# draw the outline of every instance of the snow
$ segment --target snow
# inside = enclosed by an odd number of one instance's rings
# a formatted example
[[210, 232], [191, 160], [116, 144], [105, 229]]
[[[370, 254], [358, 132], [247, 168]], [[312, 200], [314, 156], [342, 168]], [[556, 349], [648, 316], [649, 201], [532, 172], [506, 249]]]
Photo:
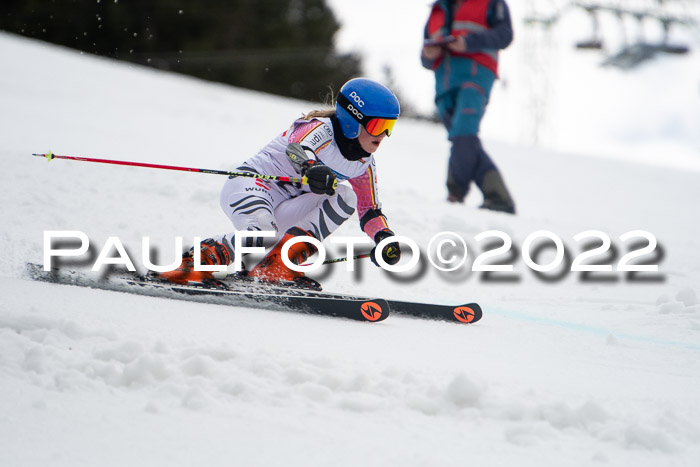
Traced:
[[[700, 193], [696, 164], [660, 159], [651, 164], [543, 149], [497, 139], [485, 140], [516, 196], [519, 216], [478, 211], [479, 195], [471, 194], [466, 206], [447, 205], [443, 199], [447, 143], [441, 126], [402, 119], [377, 155], [381, 195], [392, 228], [425, 248], [436, 233], [451, 230], [466, 240], [470, 251], [466, 265], [455, 272], [441, 273], [424, 260], [421, 270], [395, 276], [360, 261], [354, 273], [337, 264], [318, 276], [326, 290], [452, 304], [478, 300], [486, 311], [482, 322], [467, 326], [392, 316], [382, 323], [363, 323], [297, 314], [184, 302], [33, 282], [21, 278], [24, 261], [42, 262], [44, 230], [79, 230], [89, 235], [94, 258], [111, 236], [118, 236], [135, 263], [140, 263], [142, 237], [150, 236], [164, 263], [173, 259], [173, 239], [227, 232], [230, 226], [218, 206], [220, 176], [34, 158], [29, 154], [40, 152], [230, 170], [313, 105], [98, 58], [2, 33], [0, 43], [4, 64], [0, 79], [0, 203], [2, 207], [0, 289], [0, 466], [138, 465], [445, 465], [578, 465], [697, 466], [700, 461], [700, 317], [700, 239], [695, 205]], [[560, 268], [540, 276], [525, 265], [520, 252], [529, 234], [546, 229], [562, 239], [571, 258], [583, 251], [575, 234], [596, 229], [608, 235], [617, 251], [599, 258], [614, 266], [631, 247], [619, 235], [642, 229], [658, 238], [657, 253], [642, 258], [659, 264], [659, 273], [641, 273], [635, 282], [622, 272], [598, 273], [592, 281]], [[504, 231], [513, 239], [512, 272], [490, 276], [469, 270], [488, 240], [476, 242], [475, 235], [491, 230]], [[360, 236], [355, 216], [335, 235]], [[537, 260], [544, 265], [552, 255], [546, 250]], [[332, 256], [344, 253], [329, 244]]]

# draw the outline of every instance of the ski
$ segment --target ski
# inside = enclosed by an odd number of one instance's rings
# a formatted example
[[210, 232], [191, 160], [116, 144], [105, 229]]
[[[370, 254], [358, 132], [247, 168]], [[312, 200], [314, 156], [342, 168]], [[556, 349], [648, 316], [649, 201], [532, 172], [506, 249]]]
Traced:
[[472, 324], [480, 320], [484, 314], [479, 304], [475, 303], [471, 303], [455, 306], [444, 305], [425, 303], [401, 301], [388, 300], [389, 308], [397, 315], [403, 315], [426, 319]]
[[92, 276], [83, 272], [58, 269], [45, 271], [40, 264], [27, 263], [27, 274], [30, 279], [44, 282], [85, 287], [89, 288], [157, 297], [241, 307], [259, 308], [280, 311], [292, 311], [311, 314], [347, 318], [353, 320], [375, 322], [382, 321], [389, 316], [390, 308], [386, 300], [382, 299], [311, 292], [303, 289], [280, 288], [276, 291], [266, 287], [255, 288], [251, 286], [240, 289], [226, 287], [222, 288], [199, 285], [180, 285], [150, 280], [135, 273], [127, 273], [101, 278]]
[[[483, 311], [479, 304], [473, 302], [455, 306], [416, 302], [402, 301], [387, 299], [390, 311], [398, 315], [409, 316], [424, 319], [445, 321], [468, 324], [476, 323], [483, 317]], [[312, 289], [300, 289], [289, 286], [282, 286], [264, 285], [254, 282], [247, 278], [234, 275], [230, 275], [221, 281], [229, 288], [235, 290], [258, 290], [262, 289], [271, 294], [286, 294], [301, 290], [306, 296], [325, 297], [332, 297], [336, 294], [317, 291]], [[370, 300], [357, 295], [344, 296], [352, 297], [358, 300]]]
[[209, 303], [284, 311], [296, 311], [306, 313], [341, 317], [363, 321], [381, 321], [387, 318], [391, 312], [397, 315], [467, 324], [477, 323], [483, 316], [482, 308], [476, 303], [468, 303], [455, 306], [430, 303], [379, 299], [350, 294], [337, 294], [296, 287], [268, 285], [232, 275], [220, 281], [221, 288], [198, 285], [178, 285], [151, 279], [134, 273], [124, 273], [107, 278], [99, 279], [80, 272], [55, 269], [51, 271], [44, 271], [42, 265], [28, 263], [27, 268], [30, 278], [35, 280], [152, 296]]

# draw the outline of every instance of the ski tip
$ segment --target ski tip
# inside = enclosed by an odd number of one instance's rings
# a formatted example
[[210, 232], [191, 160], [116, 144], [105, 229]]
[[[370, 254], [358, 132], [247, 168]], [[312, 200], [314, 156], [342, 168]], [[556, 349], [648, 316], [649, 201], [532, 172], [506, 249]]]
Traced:
[[481, 307], [475, 303], [469, 303], [467, 304], [458, 306], [453, 309], [453, 315], [455, 319], [459, 322], [467, 324], [473, 323], [480, 320], [482, 318], [483, 314]]
[[31, 155], [33, 156], [45, 158], [49, 161], [50, 161], [54, 158], [54, 154], [50, 151], [47, 153], [32, 153]]
[[375, 322], [381, 321], [385, 319], [389, 316], [389, 306], [387, 302], [383, 300], [373, 300], [369, 301], [361, 302], [360, 309], [361, 314], [366, 321]]

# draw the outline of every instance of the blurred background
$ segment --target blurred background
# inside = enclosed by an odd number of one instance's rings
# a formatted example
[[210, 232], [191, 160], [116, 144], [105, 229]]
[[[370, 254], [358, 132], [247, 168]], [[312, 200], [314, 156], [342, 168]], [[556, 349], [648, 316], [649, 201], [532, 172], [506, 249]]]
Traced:
[[[419, 58], [424, 24], [432, 1], [340, 0], [51, 0], [35, 1], [5, 0], [0, 6], [0, 29], [102, 56], [274, 94], [320, 103], [329, 102], [331, 93], [353, 76], [364, 75], [384, 82], [395, 90], [401, 101], [404, 117], [435, 120], [432, 72], [421, 67]], [[515, 32], [514, 44], [501, 53], [501, 75], [482, 126], [483, 137], [585, 154], [617, 157], [700, 170], [700, 0], [513, 0], [509, 1]]]

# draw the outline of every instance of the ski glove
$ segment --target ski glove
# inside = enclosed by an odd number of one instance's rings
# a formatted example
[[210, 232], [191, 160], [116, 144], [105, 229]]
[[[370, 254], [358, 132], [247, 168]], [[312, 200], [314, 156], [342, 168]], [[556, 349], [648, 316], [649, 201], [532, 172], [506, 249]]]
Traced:
[[310, 188], [313, 193], [323, 195], [334, 195], [337, 187], [337, 179], [330, 168], [314, 160], [308, 160], [303, 163], [301, 170], [302, 177], [306, 177]]
[[[391, 242], [383, 247], [381, 254], [383, 260], [388, 264], [393, 266], [399, 262], [401, 254], [400, 246], [398, 242]], [[375, 243], [378, 244], [386, 238], [394, 236], [394, 234], [391, 230], [386, 229], [376, 233], [374, 239]], [[376, 258], [376, 246], [370, 251], [370, 258], [375, 265], [380, 266]]]

